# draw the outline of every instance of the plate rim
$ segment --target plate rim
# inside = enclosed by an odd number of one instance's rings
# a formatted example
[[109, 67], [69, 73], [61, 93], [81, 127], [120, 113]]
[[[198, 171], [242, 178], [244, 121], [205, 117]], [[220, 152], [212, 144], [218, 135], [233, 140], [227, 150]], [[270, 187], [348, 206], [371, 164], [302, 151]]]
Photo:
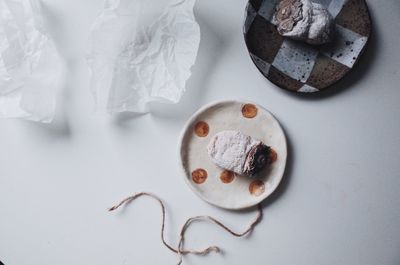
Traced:
[[[285, 173], [287, 164], [288, 150], [287, 137], [283, 128], [279, 121], [272, 112], [267, 109], [263, 106], [255, 102], [250, 100], [230, 99], [224, 100], [219, 100], [208, 103], [199, 108], [196, 112], [194, 112], [184, 125], [180, 133], [178, 141], [179, 163], [179, 167], [185, 182], [189, 187], [191, 191], [204, 201], [216, 207], [227, 210], [241, 210], [248, 209], [262, 203], [266, 199], [274, 193], [277, 189], [281, 183]], [[183, 146], [183, 141], [186, 134], [191, 125], [194, 123], [198, 116], [208, 109], [215, 106], [223, 104], [228, 104], [230, 103], [249, 104], [253, 104], [267, 112], [276, 121], [278, 126], [282, 133], [283, 137], [284, 149], [286, 154], [283, 162], [284, 164], [282, 173], [278, 175], [276, 184], [270, 192], [262, 196], [260, 196], [260, 200], [258, 202], [243, 206], [235, 207], [228, 207], [220, 205], [208, 199], [194, 188], [188, 177], [183, 161], [183, 154], [182, 150]]]

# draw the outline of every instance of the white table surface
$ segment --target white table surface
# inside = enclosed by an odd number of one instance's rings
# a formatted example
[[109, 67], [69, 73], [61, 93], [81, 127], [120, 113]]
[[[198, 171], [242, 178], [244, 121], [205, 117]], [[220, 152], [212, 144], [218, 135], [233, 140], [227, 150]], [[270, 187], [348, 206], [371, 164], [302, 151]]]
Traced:
[[67, 62], [68, 76], [63, 100], [59, 106], [55, 122], [49, 125], [13, 120], [0, 120], [0, 259], [7, 265], [62, 265], [175, 264], [176, 256], [163, 247], [159, 239], [160, 211], [156, 203], [144, 198], [119, 213], [108, 213], [106, 209], [124, 197], [138, 191], [151, 191], [162, 197], [167, 204], [167, 239], [175, 245], [180, 227], [188, 216], [211, 213], [238, 231], [253, 218], [254, 212], [232, 212], [221, 210], [207, 204], [194, 195], [186, 185], [178, 165], [177, 140], [185, 121], [201, 106], [212, 101], [229, 98], [256, 101], [275, 113], [285, 128], [290, 144], [290, 157], [284, 181], [277, 192], [264, 203], [264, 219], [251, 236], [243, 239], [234, 238], [212, 225], [199, 223], [190, 229], [186, 246], [196, 248], [207, 246], [211, 243], [223, 246], [224, 255], [212, 254], [206, 257], [187, 256], [183, 264], [215, 264], [344, 265], [400, 265], [400, 75], [399, 71], [400, 59], [400, 2], [396, 0], [368, 0], [373, 22], [373, 35], [368, 49], [354, 71], [342, 82], [327, 92], [317, 96], [303, 97], [280, 90], [260, 75], [248, 56], [242, 36], [242, 22], [246, 0], [199, 0], [196, 5], [196, 15], [201, 27], [202, 37], [198, 59], [181, 103], [169, 106], [153, 106], [153, 114], [140, 116], [124, 115], [113, 117], [94, 114], [87, 69], [84, 59], [86, 37], [91, 23], [102, 6], [101, 0], [46, 0], [46, 6], [51, 15], [53, 35]]

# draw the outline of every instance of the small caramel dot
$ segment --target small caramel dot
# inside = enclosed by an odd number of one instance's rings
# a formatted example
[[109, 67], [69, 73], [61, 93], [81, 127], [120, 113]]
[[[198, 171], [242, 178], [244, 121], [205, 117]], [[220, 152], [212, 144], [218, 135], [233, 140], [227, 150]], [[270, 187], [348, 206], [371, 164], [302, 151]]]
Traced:
[[263, 181], [259, 180], [255, 180], [250, 184], [249, 189], [250, 193], [255, 196], [259, 196], [263, 194], [265, 190], [265, 186]]
[[258, 111], [257, 107], [253, 104], [245, 104], [242, 108], [242, 113], [245, 118], [253, 118], [257, 116]]
[[276, 162], [277, 158], [278, 158], [278, 156], [277, 152], [273, 149], [271, 147], [271, 151], [269, 156], [270, 160], [271, 164], [272, 163]]
[[206, 170], [202, 169], [197, 169], [192, 172], [192, 180], [197, 184], [201, 184], [205, 182], [207, 178], [208, 175]]
[[200, 137], [206, 137], [208, 135], [209, 131], [209, 126], [206, 122], [202, 121], [201, 121], [197, 123], [196, 124], [194, 130], [196, 135]]
[[220, 179], [223, 183], [227, 184], [231, 183], [234, 179], [235, 175], [232, 171], [225, 170], [221, 173], [220, 178]]

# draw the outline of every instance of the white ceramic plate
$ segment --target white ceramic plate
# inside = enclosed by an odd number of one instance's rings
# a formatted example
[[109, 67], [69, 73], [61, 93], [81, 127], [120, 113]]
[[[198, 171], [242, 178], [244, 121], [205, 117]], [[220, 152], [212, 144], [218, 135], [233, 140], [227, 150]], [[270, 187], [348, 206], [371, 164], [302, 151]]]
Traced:
[[[284, 174], [287, 156], [287, 145], [284, 133], [279, 123], [271, 113], [264, 108], [254, 103], [233, 101], [223, 101], [204, 106], [192, 116], [184, 128], [180, 140], [180, 155], [186, 183], [198, 196], [209, 203], [222, 208], [235, 210], [247, 208], [256, 205], [272, 194], [279, 184]], [[278, 155], [276, 162], [253, 178], [235, 175], [229, 172], [222, 174], [224, 170], [218, 167], [212, 162], [207, 153], [207, 146], [213, 135], [224, 130], [236, 130], [260, 140], [275, 150]]]

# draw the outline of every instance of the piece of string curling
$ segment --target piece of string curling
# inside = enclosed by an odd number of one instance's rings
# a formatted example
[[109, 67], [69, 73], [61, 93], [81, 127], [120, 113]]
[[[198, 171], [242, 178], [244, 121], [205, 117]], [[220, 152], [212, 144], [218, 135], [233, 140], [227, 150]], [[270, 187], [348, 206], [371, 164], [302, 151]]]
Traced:
[[164, 236], [165, 226], [166, 209], [162, 200], [157, 196], [151, 193], [145, 192], [140, 192], [124, 199], [113, 207], [109, 208], [109, 212], [114, 211], [127, 204], [141, 197], [149, 197], [157, 201], [161, 208], [162, 214], [161, 235], [161, 240], [165, 247], [177, 254], [179, 259], [177, 264], [180, 265], [182, 264], [183, 256], [189, 254], [202, 255], [206, 255], [212, 252], [218, 253], [222, 252], [219, 246], [210, 246], [204, 249], [199, 250], [185, 249], [184, 244], [185, 233], [191, 224], [196, 221], [207, 221], [215, 224], [220, 227], [227, 232], [236, 237], [243, 237], [247, 235], [254, 230], [255, 226], [262, 220], [263, 213], [261, 203], [257, 207], [257, 215], [253, 221], [249, 224], [243, 232], [236, 232], [229, 228], [220, 221], [210, 216], [198, 216], [192, 217], [186, 220], [180, 231], [178, 247], [174, 247], [166, 241]]

